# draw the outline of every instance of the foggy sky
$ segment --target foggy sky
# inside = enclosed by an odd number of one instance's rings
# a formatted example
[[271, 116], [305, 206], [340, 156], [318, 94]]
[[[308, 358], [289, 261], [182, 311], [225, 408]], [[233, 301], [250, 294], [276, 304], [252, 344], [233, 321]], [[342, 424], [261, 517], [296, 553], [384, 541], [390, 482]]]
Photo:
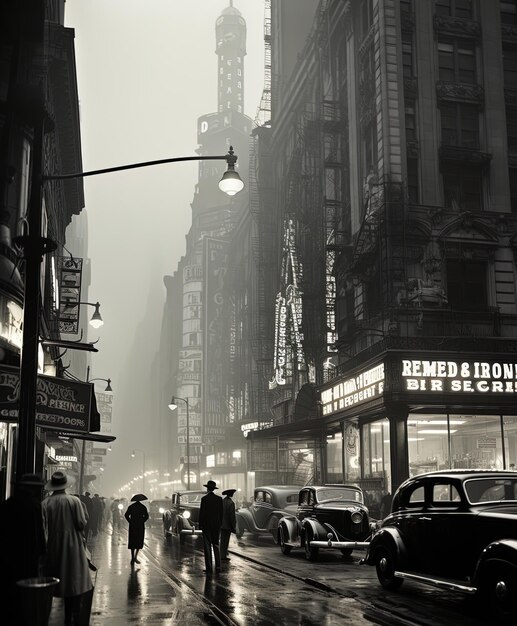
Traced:
[[[84, 171], [143, 161], [194, 155], [197, 144], [197, 116], [217, 111], [217, 57], [215, 53], [215, 20], [229, 3], [225, 0], [66, 0], [65, 25], [74, 29]], [[89, 334], [89, 341], [100, 337], [99, 352], [91, 356], [91, 377], [111, 378], [114, 391], [113, 433], [117, 439], [105, 465], [102, 492], [108, 496], [141, 469], [141, 454], [136, 460], [129, 458], [133, 447], [147, 451], [147, 469], [151, 469], [151, 437], [145, 411], [149, 404], [149, 369], [157, 347], [165, 293], [162, 276], [173, 273], [185, 248], [185, 236], [191, 224], [191, 203], [197, 178], [197, 163], [179, 163], [85, 178], [85, 199], [89, 225], [88, 246], [91, 269], [90, 301], [100, 301], [104, 327]], [[247, 24], [247, 55], [245, 59], [245, 113], [254, 119], [263, 89], [263, 0], [235, 0], [234, 5], [240, 10]]]

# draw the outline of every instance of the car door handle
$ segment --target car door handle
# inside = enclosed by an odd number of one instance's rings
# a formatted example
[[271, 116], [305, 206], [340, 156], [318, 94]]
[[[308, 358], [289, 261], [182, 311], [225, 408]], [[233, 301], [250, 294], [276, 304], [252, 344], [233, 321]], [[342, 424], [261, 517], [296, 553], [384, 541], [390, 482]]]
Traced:
[[422, 521], [431, 521], [432, 518], [428, 517], [420, 517], [419, 520]]

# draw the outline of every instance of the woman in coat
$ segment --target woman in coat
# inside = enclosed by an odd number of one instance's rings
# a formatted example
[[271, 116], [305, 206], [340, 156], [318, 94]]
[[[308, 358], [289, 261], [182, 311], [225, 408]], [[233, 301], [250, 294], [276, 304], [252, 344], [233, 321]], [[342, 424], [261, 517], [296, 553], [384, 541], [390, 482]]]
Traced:
[[135, 501], [126, 509], [125, 517], [129, 524], [128, 535], [128, 547], [131, 551], [131, 565], [138, 564], [140, 563], [137, 558], [139, 550], [143, 548], [145, 528], [145, 522], [148, 520], [149, 516], [147, 509], [140, 501]]
[[66, 488], [70, 486], [70, 481], [66, 474], [57, 470], [45, 486], [46, 490], [53, 493], [42, 502], [43, 515], [47, 537], [46, 573], [59, 579], [59, 583], [55, 588], [53, 595], [64, 598], [65, 616], [65, 624], [78, 623], [79, 617], [81, 595], [93, 589], [85, 547], [83, 531], [87, 523], [85, 509], [78, 497], [65, 493]]

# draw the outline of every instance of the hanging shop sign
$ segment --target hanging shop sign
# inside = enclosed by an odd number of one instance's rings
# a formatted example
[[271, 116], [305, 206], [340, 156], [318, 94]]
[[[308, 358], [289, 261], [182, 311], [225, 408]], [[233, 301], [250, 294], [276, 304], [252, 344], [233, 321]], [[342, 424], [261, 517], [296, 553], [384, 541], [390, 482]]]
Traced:
[[517, 394], [517, 362], [510, 362], [506, 361], [494, 362], [479, 360], [458, 361], [454, 360], [435, 360], [403, 359], [401, 364], [403, 385], [405, 391], [413, 392], [465, 394], [477, 393], [489, 395], [496, 394]]
[[60, 332], [65, 333], [77, 334], [79, 330], [79, 320], [80, 306], [83, 259], [75, 257], [70, 256], [66, 257], [59, 257], [58, 261], [59, 283], [59, 308], [58, 319]]
[[[53, 377], [38, 375], [37, 380], [36, 411], [36, 426], [73, 432], [88, 432], [90, 424], [90, 414], [92, 407], [92, 385], [75, 381]], [[18, 368], [4, 366], [0, 366], [0, 420], [11, 421], [18, 421], [20, 376]]]
[[324, 416], [347, 409], [378, 397], [382, 395], [384, 390], [384, 362], [372, 368], [360, 373], [357, 375], [339, 382], [321, 392], [321, 398], [323, 414]]

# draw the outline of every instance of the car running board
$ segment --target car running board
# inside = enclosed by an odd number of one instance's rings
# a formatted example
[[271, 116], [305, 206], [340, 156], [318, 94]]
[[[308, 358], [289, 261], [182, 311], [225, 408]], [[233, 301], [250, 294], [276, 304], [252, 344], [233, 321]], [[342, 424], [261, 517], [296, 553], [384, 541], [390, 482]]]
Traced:
[[469, 586], [465, 584], [451, 581], [451, 580], [433, 577], [427, 577], [422, 575], [409, 572], [395, 571], [393, 576], [400, 578], [431, 585], [439, 588], [451, 590], [471, 595], [477, 593], [477, 588]]

